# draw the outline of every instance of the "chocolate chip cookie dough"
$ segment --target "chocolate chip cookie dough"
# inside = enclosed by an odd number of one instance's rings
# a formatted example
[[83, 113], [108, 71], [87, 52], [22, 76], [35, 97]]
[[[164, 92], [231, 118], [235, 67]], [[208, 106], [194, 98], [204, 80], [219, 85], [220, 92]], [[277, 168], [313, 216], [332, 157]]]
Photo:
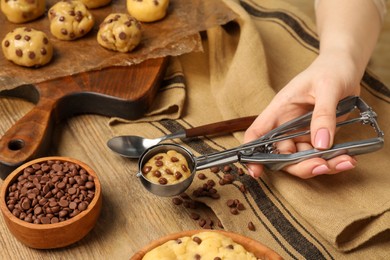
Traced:
[[127, 0], [126, 5], [127, 3], [127, 9], [130, 15], [131, 15], [141, 22], [153, 22], [161, 19], [165, 17], [167, 9], [169, 4], [169, 0]]
[[53, 54], [53, 47], [45, 33], [31, 28], [25, 27], [20, 27], [8, 33], [2, 41], [2, 50], [5, 58], [13, 62], [18, 65], [29, 67], [39, 67], [49, 63], [52, 58]]
[[171, 240], [159, 246], [144, 255], [143, 260], [166, 259], [214, 259], [237, 260], [237, 259], [244, 260], [257, 260], [256, 256], [252, 253], [247, 251], [243, 246], [233, 241], [231, 238], [216, 232], [201, 232], [190, 237], [189, 236], [180, 238], [176, 240]]
[[184, 156], [176, 151], [170, 150], [165, 153], [159, 153], [155, 155], [143, 166], [142, 171], [143, 175], [149, 180], [154, 183], [163, 185], [170, 184], [174, 184], [183, 181], [188, 178], [191, 174], [189, 169], [188, 164]]
[[112, 1], [110, 0], [82, 0], [80, 1], [86, 5], [88, 9], [93, 9], [97, 8], [102, 7], [109, 4]]
[[104, 21], [100, 24], [99, 29], [97, 36], [97, 40], [99, 44], [103, 47], [114, 51], [123, 52], [130, 52], [140, 43], [142, 35], [141, 30], [141, 25], [136, 19], [131, 16], [127, 14], [119, 13], [112, 13], [106, 17]]
[[82, 37], [88, 33], [92, 28], [94, 24], [95, 20], [92, 14], [87, 8], [81, 1], [73, 0], [63, 0], [58, 2], [49, 9], [48, 16], [50, 23], [50, 30], [53, 35], [57, 38], [61, 40], [74, 40], [78, 38]]
[[45, 0], [0, 0], [1, 6], [1, 10], [9, 21], [13, 23], [23, 23], [31, 21], [43, 15], [45, 11], [46, 4]]

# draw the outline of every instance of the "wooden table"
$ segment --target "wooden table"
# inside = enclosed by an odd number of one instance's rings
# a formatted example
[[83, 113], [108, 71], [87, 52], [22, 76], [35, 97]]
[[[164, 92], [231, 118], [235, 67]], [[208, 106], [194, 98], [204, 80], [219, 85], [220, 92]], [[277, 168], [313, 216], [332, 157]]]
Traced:
[[[107, 124], [108, 118], [95, 115], [82, 115], [63, 122], [55, 128], [54, 141], [50, 154], [67, 156], [72, 157], [73, 154], [83, 154], [78, 159], [86, 163], [96, 171], [100, 177], [103, 193], [103, 208], [96, 227], [81, 241], [67, 248], [54, 250], [36, 250], [28, 248], [15, 239], [8, 230], [2, 217], [0, 217], [0, 259], [75, 259], [127, 259], [139, 249], [151, 241], [167, 234], [184, 230], [199, 229], [199, 225], [189, 217], [190, 209], [176, 206], [171, 202], [172, 198], [160, 198], [146, 191], [140, 183], [135, 175], [136, 160], [131, 160], [120, 157], [109, 150], [106, 145], [107, 140], [113, 135]], [[0, 101], [0, 136], [9, 129], [12, 124], [30, 110], [33, 105], [22, 100], [2, 97]], [[210, 209], [204, 207], [196, 209], [205, 216], [209, 216], [216, 223], [217, 219]], [[71, 140], [66, 143], [62, 142], [64, 139]]]

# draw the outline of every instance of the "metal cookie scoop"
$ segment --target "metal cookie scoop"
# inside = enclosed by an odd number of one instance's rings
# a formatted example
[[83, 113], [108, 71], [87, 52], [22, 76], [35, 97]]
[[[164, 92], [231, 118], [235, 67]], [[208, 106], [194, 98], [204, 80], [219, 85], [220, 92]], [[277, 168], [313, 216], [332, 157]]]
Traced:
[[113, 151], [117, 153], [122, 156], [130, 158], [139, 158], [144, 151], [148, 148], [157, 144], [165, 140], [174, 139], [181, 139], [199, 136], [202, 136], [214, 134], [222, 134], [236, 132], [234, 131], [246, 130], [252, 123], [255, 120], [256, 116], [250, 116], [246, 117], [238, 118], [219, 122], [183, 130], [158, 138], [152, 139], [148, 139], [143, 137], [137, 136], [118, 136], [111, 139], [107, 142], [107, 146]]
[[[279, 170], [288, 165], [296, 163], [311, 158], [318, 157], [329, 159], [343, 154], [356, 155], [372, 152], [382, 148], [384, 144], [384, 135], [376, 121], [376, 114], [360, 97], [348, 97], [339, 102], [336, 114], [338, 118], [357, 109], [359, 113], [356, 117], [337, 123], [338, 128], [344, 126], [357, 123], [370, 126], [374, 129], [376, 136], [371, 138], [358, 141], [353, 141], [340, 144], [336, 144], [328, 150], [319, 150], [315, 149], [289, 154], [278, 154], [274, 149], [274, 144], [277, 142], [310, 134], [310, 130], [307, 129], [311, 122], [312, 112], [290, 121], [278, 127], [256, 140], [239, 146], [238, 147], [215, 153], [196, 157], [187, 149], [179, 145], [173, 144], [160, 144], [147, 149], [138, 162], [139, 171], [137, 174], [145, 188], [149, 191], [159, 196], [174, 196], [179, 194], [186, 190], [192, 182], [196, 171], [204, 169], [236, 162], [249, 163], [258, 163], [263, 164], [272, 170]], [[191, 176], [183, 181], [176, 184], [164, 185], [150, 182], [142, 173], [142, 169], [146, 162], [156, 154], [162, 152], [166, 152], [169, 150], [175, 150], [183, 155], [187, 160], [191, 172]]]

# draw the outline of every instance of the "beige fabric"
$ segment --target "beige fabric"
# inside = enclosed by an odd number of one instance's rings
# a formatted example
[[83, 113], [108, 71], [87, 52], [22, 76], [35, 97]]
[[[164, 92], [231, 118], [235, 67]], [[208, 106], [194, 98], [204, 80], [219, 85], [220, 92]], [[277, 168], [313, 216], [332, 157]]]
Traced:
[[[181, 65], [177, 57], [171, 57], [162, 82], [155, 99], [152, 105], [149, 109], [145, 116], [132, 122], [153, 121], [164, 119], [176, 119], [180, 117], [182, 110], [184, 106], [185, 96], [185, 86], [184, 77]], [[113, 125], [121, 123], [131, 122], [122, 118], [111, 118], [109, 124]]]
[[[217, 186], [221, 196], [220, 200], [201, 198], [219, 217], [225, 228], [257, 239], [272, 248], [286, 258], [311, 259], [373, 258], [382, 259], [389, 257], [390, 205], [389, 145], [385, 144], [384, 148], [377, 152], [358, 157], [359, 165], [356, 170], [333, 176], [322, 176], [309, 180], [302, 180], [281, 172], [269, 172], [257, 182], [248, 176], [237, 176], [238, 168], [245, 168], [238, 163], [233, 165], [233, 173], [237, 179], [233, 185]], [[242, 1], [224, 0], [239, 16], [235, 23], [209, 29], [204, 38], [204, 53], [191, 53], [179, 57], [186, 80], [186, 99], [181, 115], [181, 119], [128, 125], [114, 126], [113, 131], [117, 134], [142, 134], [147, 137], [154, 137], [180, 129], [232, 118], [260, 113], [278, 90], [282, 88], [291, 78], [309, 65], [318, 53], [318, 41], [316, 37], [314, 23], [297, 9], [282, 1], [276, 0], [250, 0]], [[371, 74], [367, 73], [362, 84], [362, 97], [378, 113], [380, 126], [386, 133], [390, 126], [390, 119], [388, 115], [390, 98], [389, 89]], [[231, 136], [204, 138], [182, 142], [176, 141], [192, 149], [196, 155], [218, 151], [234, 147], [242, 142], [243, 132]], [[247, 209], [235, 217], [226, 210], [226, 200], [230, 198], [236, 198], [245, 203]], [[224, 176], [222, 172], [215, 174], [205, 169], [206, 175], [217, 182]], [[345, 136], [361, 138], [362, 133], [351, 131], [338, 139], [342, 141]], [[188, 191], [189, 194], [204, 182], [195, 177], [195, 181]], [[249, 221], [255, 222], [256, 232], [249, 231], [246, 226]], [[240, 191], [241, 183], [246, 185], [248, 193]]]

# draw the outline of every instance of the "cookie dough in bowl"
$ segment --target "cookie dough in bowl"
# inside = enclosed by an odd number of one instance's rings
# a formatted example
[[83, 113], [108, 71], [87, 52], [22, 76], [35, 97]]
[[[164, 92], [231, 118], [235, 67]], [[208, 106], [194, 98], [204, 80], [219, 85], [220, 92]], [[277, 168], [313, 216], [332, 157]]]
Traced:
[[169, 0], [127, 0], [126, 5], [127, 3], [127, 9], [130, 15], [134, 16], [138, 21], [145, 22], [152, 22], [160, 20], [166, 16], [167, 9], [169, 5]]
[[45, 33], [41, 31], [26, 27], [20, 27], [8, 33], [2, 41], [2, 50], [4, 55], [6, 59], [11, 61], [18, 65], [29, 67], [39, 67], [44, 65], [50, 62], [53, 56], [53, 47]]
[[23, 23], [31, 21], [36, 19], [44, 14], [46, 6], [46, 0], [1, 0], [1, 10], [9, 21], [13, 23]]
[[252, 259], [260, 259], [279, 260], [283, 258], [272, 250], [261, 243], [255, 240], [236, 233], [222, 230], [189, 230], [176, 233], [157, 239], [141, 249], [130, 258], [132, 260], [185, 259], [219, 259], [223, 260]]
[[125, 53], [131, 51], [138, 46], [141, 40], [142, 35], [141, 28], [141, 24], [133, 17], [128, 14], [120, 13], [113, 13], [108, 15], [100, 25], [99, 30], [97, 36], [97, 40], [100, 45], [105, 48], [111, 50]]
[[63, 0], [58, 2], [49, 9], [48, 16], [50, 23], [50, 30], [53, 36], [61, 40], [74, 40], [78, 38], [82, 37], [88, 33], [93, 27], [95, 20], [92, 14], [82, 2], [77, 0]]

